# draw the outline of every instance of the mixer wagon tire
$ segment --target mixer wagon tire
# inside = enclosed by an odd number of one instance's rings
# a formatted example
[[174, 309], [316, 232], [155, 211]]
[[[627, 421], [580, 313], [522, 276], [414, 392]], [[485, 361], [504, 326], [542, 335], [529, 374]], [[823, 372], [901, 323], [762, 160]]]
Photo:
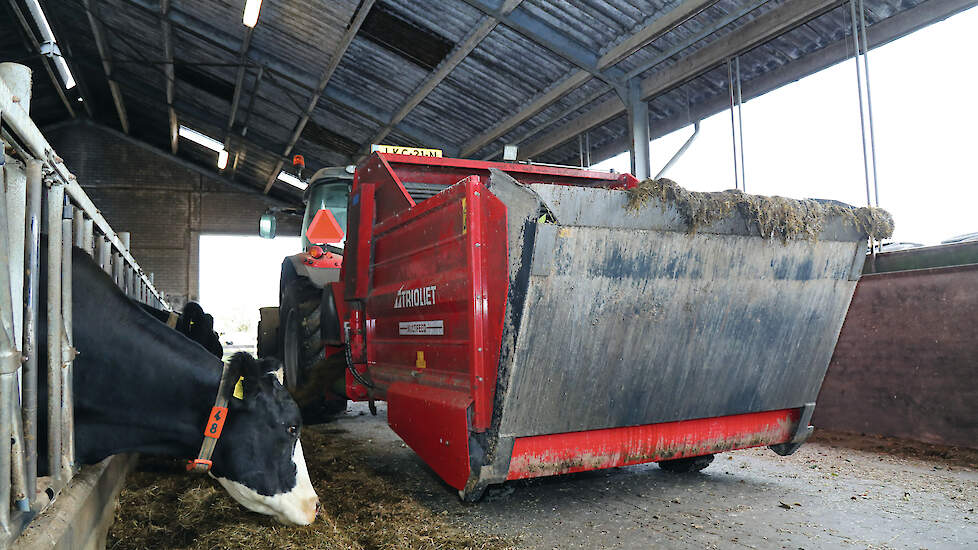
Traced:
[[324, 384], [324, 377], [320, 371], [330, 366], [323, 365], [324, 345], [320, 333], [320, 303], [323, 291], [304, 278], [298, 278], [289, 282], [284, 290], [279, 311], [280, 319], [278, 344], [284, 372], [285, 386], [295, 398], [302, 414], [304, 424], [310, 425], [324, 422], [346, 408], [346, 399], [327, 399], [328, 384]]
[[713, 462], [714, 458], [713, 454], [669, 460], [658, 462], [659, 467], [664, 470], [675, 473], [691, 473], [703, 470]]

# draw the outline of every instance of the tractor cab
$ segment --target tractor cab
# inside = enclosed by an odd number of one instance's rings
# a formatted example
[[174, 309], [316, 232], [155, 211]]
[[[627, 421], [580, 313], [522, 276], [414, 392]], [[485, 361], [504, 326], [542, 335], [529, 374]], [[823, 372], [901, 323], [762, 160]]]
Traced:
[[[322, 168], [311, 177], [303, 197], [305, 207], [301, 231], [303, 250], [308, 250], [314, 245], [326, 245], [332, 252], [341, 254], [346, 232], [347, 220], [347, 206], [355, 166]], [[319, 215], [321, 221], [324, 215], [319, 213], [324, 210], [329, 212], [344, 237], [338, 242], [325, 242], [325, 230], [330, 229], [313, 223]], [[317, 242], [310, 240], [311, 235]], [[317, 233], [322, 236], [316, 239]]]
[[[315, 172], [307, 181], [303, 182], [306, 186], [303, 195], [304, 208], [302, 212], [303, 219], [300, 231], [302, 250], [307, 253], [315, 246], [319, 246], [321, 251], [327, 251], [338, 255], [342, 254], [347, 222], [347, 204], [356, 166], [352, 166], [326, 167]], [[299, 214], [298, 210], [290, 208], [269, 208], [261, 217], [259, 225], [259, 233], [262, 238], [273, 239], [277, 233], [276, 214]], [[298, 154], [294, 163], [300, 175], [304, 167], [304, 162]]]

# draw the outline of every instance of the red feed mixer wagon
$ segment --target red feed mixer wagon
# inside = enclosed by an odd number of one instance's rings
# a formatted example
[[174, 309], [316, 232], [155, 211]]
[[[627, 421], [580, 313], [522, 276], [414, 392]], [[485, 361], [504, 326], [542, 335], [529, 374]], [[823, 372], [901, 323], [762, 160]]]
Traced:
[[[311, 375], [320, 389], [358, 401], [386, 400], [389, 426], [446, 482], [467, 499], [477, 499], [489, 485], [509, 480], [652, 462], [675, 471], [703, 469], [717, 452], [767, 445], [780, 454], [792, 454], [811, 432], [809, 420], [865, 257], [867, 235], [838, 218], [827, 218], [816, 240], [766, 240], [737, 210], [691, 234], [675, 205], [653, 198], [638, 212], [626, 212], [627, 190], [639, 183], [630, 175], [547, 166], [373, 153], [343, 182], [349, 199], [327, 217], [312, 200], [304, 234], [346, 234], [341, 268], [318, 264], [335, 275], [323, 277], [318, 326], [324, 347], [319, 363], [345, 376], [344, 389]], [[306, 255], [307, 268], [321, 261]]]

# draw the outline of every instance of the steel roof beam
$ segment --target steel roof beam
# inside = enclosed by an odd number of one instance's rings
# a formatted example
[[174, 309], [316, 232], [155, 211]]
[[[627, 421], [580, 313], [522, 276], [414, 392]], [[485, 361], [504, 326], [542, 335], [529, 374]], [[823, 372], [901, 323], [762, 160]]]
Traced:
[[[390, 121], [374, 134], [367, 144], [378, 143], [385, 138], [398, 123], [402, 120], [436, 88], [482, 41], [500, 22], [491, 16], [485, 15], [478, 27], [468, 34], [464, 41], [457, 45], [449, 56], [445, 58], [393, 116]], [[500, 10], [502, 14], [507, 14], [517, 7], [523, 0], [506, 0]]]
[[[561, 119], [573, 113], [613, 91], [613, 90], [605, 88], [590, 95], [563, 110], [549, 121], [535, 127], [529, 132], [517, 139], [512, 141], [512, 144], [518, 145], [553, 126]], [[503, 155], [503, 149], [500, 149], [495, 152], [489, 153], [481, 157], [481, 160], [490, 160], [495, 157]]]
[[630, 70], [626, 75], [626, 79], [631, 79], [652, 68], [662, 63], [692, 46], [700, 42], [718, 30], [723, 28], [765, 4], [769, 0], [752, 0], [739, 8], [718, 19], [714, 24], [689, 37], [685, 40], [645, 63], [639, 65]]
[[[239, 51], [242, 41], [226, 32], [186, 14], [171, 6], [167, 17], [173, 27], [228, 52], [235, 53]], [[316, 90], [316, 84], [306, 77], [307, 70], [288, 63], [277, 60], [257, 50], [250, 50], [248, 57], [262, 70], [308, 91]], [[391, 119], [392, 114], [377, 109], [345, 94], [331, 94], [329, 89], [322, 94], [328, 99], [344, 108], [358, 113], [382, 125]], [[398, 130], [421, 143], [438, 144], [442, 142], [441, 138], [432, 141], [430, 134], [415, 128], [401, 124]], [[128, 0], [129, 5], [158, 16], [159, 12], [156, 5], [148, 0]]]
[[[204, 125], [214, 128], [221, 128], [224, 122], [207, 109], [177, 98], [174, 102], [174, 107], [181, 119], [186, 120], [191, 127]], [[134, 73], [122, 72], [124, 87], [132, 92], [133, 96], [137, 102], [146, 102], [157, 93], [156, 86]], [[274, 159], [279, 158], [277, 153], [272, 151], [279, 146], [274, 144], [274, 138], [251, 131], [253, 137], [246, 139], [242, 138], [238, 141], [249, 150], [266, 155]], [[327, 163], [345, 164], [345, 157], [338, 153], [330, 153], [330, 157], [323, 159]], [[255, 187], [258, 192], [262, 192], [261, 179], [255, 179]], [[218, 177], [211, 169], [211, 174]]]
[[259, 66], [250, 95], [248, 107], [246, 111], [245, 116], [240, 134], [243, 137], [247, 135], [248, 130], [248, 126], [254, 106], [255, 100], [257, 96], [260, 84], [264, 75], [264, 68]]
[[239, 66], [234, 89], [231, 106], [225, 133], [224, 148], [228, 149], [230, 145], [231, 133], [238, 109], [239, 108], [241, 95], [244, 84], [244, 80], [247, 63], [247, 57], [250, 44], [254, 29], [246, 26], [245, 36], [242, 42], [241, 49], [239, 53]]
[[55, 90], [69, 114], [71, 118], [75, 118], [76, 114], [65, 94], [62, 84], [58, 79], [50, 65], [48, 57], [43, 54], [41, 50], [41, 45], [27, 21], [23, 13], [14, 0], [10, 0], [9, 4], [20, 24], [22, 30], [28, 41], [25, 45], [30, 52], [31, 44], [37, 52], [44, 68]]
[[[205, 108], [175, 97], [173, 107], [178, 115], [189, 122], [188, 126], [199, 126], [193, 123], [201, 123], [213, 128], [222, 128], [224, 121]], [[132, 92], [137, 102], [146, 102], [157, 93], [156, 86], [133, 73], [124, 72], [124, 87]], [[267, 136], [260, 137], [256, 140], [257, 133], [252, 139], [242, 140], [244, 144], [253, 149], [275, 158], [280, 158], [277, 154], [273, 152], [273, 139]]]
[[191, 170], [205, 177], [210, 178], [245, 192], [266, 197], [269, 201], [284, 205], [292, 206], [300, 202], [297, 197], [290, 201], [285, 201], [281, 199], [263, 194], [259, 188], [245, 183], [234, 181], [194, 162], [167, 152], [133, 136], [124, 134], [113, 128], [102, 125], [96, 122], [84, 120], [72, 121], [76, 125], [86, 125], [106, 132], [119, 139], [157, 155], [184, 168]]
[[[744, 101], [755, 98], [847, 60], [852, 56], [851, 35], [829, 44], [779, 68], [743, 83]], [[977, 5], [977, 0], [928, 0], [923, 3], [886, 18], [867, 28], [870, 50]], [[651, 136], [653, 140], [689, 125], [690, 121], [701, 120], [729, 108], [729, 96], [724, 92], [692, 108], [689, 114], [675, 115], [665, 119], [653, 121]], [[600, 162], [628, 150], [629, 140], [626, 135], [598, 148], [594, 155], [594, 163]]]
[[537, 17], [523, 10], [514, 10], [508, 13], [501, 11], [505, 4], [500, 0], [461, 0], [465, 3], [503, 24], [532, 42], [550, 51], [594, 77], [606, 82], [613, 87], [620, 87], [624, 86], [623, 72], [612, 67], [603, 71], [598, 67], [599, 57], [588, 48], [569, 38], [564, 33]]
[[[287, 158], [291, 153], [293, 148], [298, 141], [304, 129], [332, 76], [353, 40], [374, 3], [374, 0], [362, 0], [354, 17], [343, 36], [337, 49], [334, 53], [319, 82], [310, 97], [308, 105], [297, 123], [289, 142], [286, 146], [282, 156]], [[264, 192], [268, 193], [275, 181], [284, 163], [281, 158], [276, 164], [265, 185]]]
[[720, 0], [685, 0], [681, 4], [665, 14], [647, 23], [639, 30], [611, 48], [598, 59], [597, 67], [602, 70], [623, 60], [668, 32], [688, 21], [704, 10], [716, 4]]
[[[716, 0], [686, 0], [674, 9], [651, 21], [596, 60], [597, 68], [607, 68], [620, 61], [684, 23], [689, 19], [716, 2]], [[461, 147], [461, 155], [467, 157], [472, 155], [521, 124], [570, 92], [591, 79], [591, 73], [582, 70], [572, 74], [557, 84], [526, 103], [518, 112], [494, 127], [472, 138]], [[719, 27], [711, 26], [710, 33], [715, 32]]]
[[165, 89], [165, 95], [168, 117], [170, 148], [172, 154], [177, 154], [179, 141], [178, 130], [178, 119], [173, 105], [175, 92], [175, 73], [171, 24], [168, 17], [170, 6], [170, 0], [160, 0], [161, 28], [165, 63], [164, 70], [166, 82]]
[[97, 49], [113, 100], [120, 123], [124, 133], [129, 134], [129, 123], [122, 95], [118, 83], [114, 80], [111, 59], [101, 24], [98, 18], [98, 8], [97, 4], [93, 6], [93, 0], [82, 0], [83, 4], [96, 44]]
[[464, 157], [469, 157], [557, 101], [570, 92], [579, 87], [591, 79], [591, 75], [585, 71], [578, 71], [552, 86], [528, 102], [516, 113], [492, 128], [474, 137], [462, 146], [460, 154]]
[[[718, 66], [730, 57], [741, 54], [795, 28], [841, 4], [841, 0], [789, 0], [780, 6], [743, 25], [737, 32], [723, 37], [679, 60], [673, 65], [642, 80], [639, 93], [640, 99], [645, 100], [666, 92]], [[625, 105], [617, 98], [611, 98], [597, 106], [584, 116], [568, 122], [562, 127], [529, 143], [520, 153], [523, 158], [533, 157], [550, 150], [586, 131], [625, 113]]]
[[[327, 88], [323, 94], [323, 98], [376, 123], [382, 125], [391, 118], [392, 114], [378, 109], [343, 91], [333, 88]], [[445, 143], [443, 138], [436, 136], [425, 130], [402, 122], [397, 126], [396, 130], [420, 143], [430, 146], [443, 149], [448, 156], [458, 155], [458, 147]]]

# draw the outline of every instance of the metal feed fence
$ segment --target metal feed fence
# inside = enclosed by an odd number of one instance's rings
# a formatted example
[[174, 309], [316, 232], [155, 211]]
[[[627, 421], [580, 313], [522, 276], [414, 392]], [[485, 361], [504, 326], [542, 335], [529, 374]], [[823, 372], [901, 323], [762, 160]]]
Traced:
[[[72, 385], [72, 363], [75, 353], [72, 343], [72, 246], [76, 246], [89, 253], [131, 298], [164, 309], [170, 309], [162, 295], [154, 288], [152, 274], [146, 275], [129, 252], [130, 234], [113, 230], [30, 118], [29, 111], [31, 76], [28, 67], [4, 62], [0, 66], [0, 194], [0, 384], [0, 441], [10, 441], [11, 445], [0, 445], [0, 548], [6, 547], [23, 529], [70, 481], [75, 472]], [[48, 444], [46, 449], [37, 449], [38, 414], [48, 415]], [[45, 315], [47, 335], [47, 363], [39, 365], [40, 315]], [[38, 412], [38, 377], [46, 376], [48, 410]], [[37, 475], [38, 453], [46, 453], [50, 473], [39, 479]], [[39, 289], [41, 254], [47, 254], [47, 285]], [[47, 248], [42, 248], [41, 233], [47, 233]], [[40, 302], [46, 302], [45, 311], [39, 311]]]

